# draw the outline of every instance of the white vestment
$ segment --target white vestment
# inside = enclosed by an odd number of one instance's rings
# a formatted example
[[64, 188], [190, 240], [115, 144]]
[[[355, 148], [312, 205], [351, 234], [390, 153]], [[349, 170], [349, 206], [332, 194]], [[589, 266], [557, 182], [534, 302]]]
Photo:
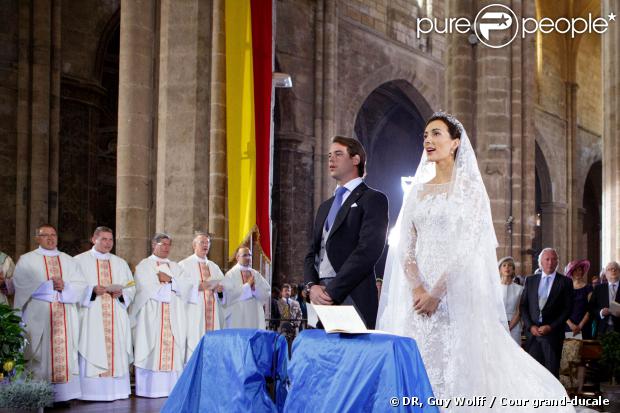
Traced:
[[[79, 327], [78, 304], [82, 298], [86, 282], [73, 258], [63, 252], [47, 250], [40, 248], [25, 254], [20, 258], [15, 269], [13, 280], [15, 291], [14, 307], [21, 310], [28, 341], [24, 354], [36, 378], [51, 381], [54, 385], [55, 401], [64, 401], [80, 397], [81, 393], [79, 379], [78, 350]], [[64, 289], [60, 292], [53, 290], [53, 281], [48, 279], [54, 276], [61, 276], [64, 282]]]
[[[266, 329], [265, 319], [264, 305], [269, 302], [270, 294], [270, 286], [261, 274], [256, 270], [249, 268], [242, 268], [238, 263], [227, 272], [223, 283], [224, 291], [226, 328], [243, 328]], [[254, 276], [255, 284], [253, 288], [247, 283], [242, 274], [242, 269], [247, 274], [252, 273]]]
[[[177, 263], [151, 255], [139, 263], [135, 271], [136, 296], [129, 310], [134, 344], [134, 364], [136, 368], [136, 395], [146, 397], [167, 397], [172, 389], [184, 366], [187, 330], [186, 303], [189, 299], [192, 285], [187, 281], [182, 269]], [[156, 273], [163, 272], [172, 277], [172, 283], [160, 283]]]
[[0, 304], [10, 304], [7, 295], [12, 296], [14, 293], [14, 288], [12, 284], [12, 278], [15, 266], [10, 256], [9, 256], [4, 253], [0, 252], [0, 268], [4, 275], [5, 280], [5, 284], [4, 288], [0, 288]]
[[[130, 324], [127, 309], [135, 295], [135, 287], [126, 287], [134, 279], [126, 261], [113, 254], [101, 254], [94, 249], [85, 252], [74, 257], [88, 283], [80, 311], [80, 336], [79, 340], [80, 376], [83, 400], [106, 401], [128, 398], [131, 392], [129, 378], [129, 366], [133, 359], [133, 351]], [[110, 285], [122, 286], [122, 303], [119, 298], [115, 299], [109, 294], [100, 295], [91, 301], [94, 286], [106, 287]]]
[[206, 331], [219, 330], [224, 325], [223, 312], [221, 306], [221, 302], [216, 292], [207, 290], [199, 291], [198, 287], [201, 282], [206, 281], [224, 280], [224, 275], [217, 264], [207, 259], [201, 259], [194, 254], [179, 262], [179, 263], [192, 287], [191, 297], [187, 305], [187, 318], [188, 324], [186, 358], [187, 363], [198, 343]]

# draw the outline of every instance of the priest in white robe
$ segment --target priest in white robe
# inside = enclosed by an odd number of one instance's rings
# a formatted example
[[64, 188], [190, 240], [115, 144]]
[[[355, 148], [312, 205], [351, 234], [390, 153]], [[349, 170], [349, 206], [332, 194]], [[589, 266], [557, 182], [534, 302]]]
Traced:
[[115, 255], [110, 253], [114, 245], [113, 230], [107, 227], [97, 227], [92, 238], [93, 248], [74, 257], [88, 283], [80, 311], [79, 359], [82, 400], [99, 401], [109, 401], [128, 398], [131, 393], [129, 374], [129, 366], [133, 359], [133, 350], [130, 324], [127, 309], [135, 295], [133, 276], [126, 261]]
[[218, 265], [207, 258], [210, 247], [210, 234], [201, 232], [196, 234], [192, 244], [194, 253], [179, 263], [192, 286], [191, 296], [187, 306], [187, 319], [188, 323], [186, 357], [187, 362], [204, 334], [209, 331], [221, 329], [224, 321], [221, 301], [223, 288], [217, 281], [224, 279], [224, 275]]
[[14, 294], [14, 289], [12, 281], [15, 266], [11, 257], [4, 253], [0, 251], [0, 304], [9, 304], [9, 297], [12, 297]]
[[262, 275], [251, 267], [252, 256], [249, 248], [241, 247], [236, 253], [237, 264], [227, 272], [223, 283], [225, 308], [226, 328], [243, 328], [266, 329], [264, 306], [270, 299], [270, 292], [271, 288]]
[[86, 281], [73, 258], [57, 249], [57, 231], [53, 226], [46, 224], [37, 229], [36, 240], [39, 245], [37, 249], [21, 256], [15, 268], [13, 283], [15, 290], [14, 307], [22, 312], [28, 342], [25, 349], [24, 356], [37, 379], [48, 380], [54, 385], [55, 401], [61, 402], [81, 397], [79, 376], [78, 353], [79, 324], [78, 305], [82, 298], [86, 285]]
[[133, 335], [136, 395], [150, 398], [167, 397], [178, 379], [184, 366], [187, 331], [186, 303], [189, 299], [192, 285], [187, 280], [181, 267], [175, 262], [168, 259], [171, 247], [172, 239], [166, 234], [159, 233], [155, 235], [152, 241], [153, 254], [139, 263], [135, 270], [136, 296], [129, 312]]

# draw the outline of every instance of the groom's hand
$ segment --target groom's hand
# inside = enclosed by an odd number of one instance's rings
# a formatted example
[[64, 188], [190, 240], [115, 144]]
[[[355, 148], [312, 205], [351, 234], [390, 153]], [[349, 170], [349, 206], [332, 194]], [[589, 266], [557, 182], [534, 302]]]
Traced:
[[310, 299], [311, 303], [315, 304], [324, 305], [330, 305], [334, 303], [331, 298], [325, 289], [325, 287], [320, 285], [313, 285], [310, 289]]

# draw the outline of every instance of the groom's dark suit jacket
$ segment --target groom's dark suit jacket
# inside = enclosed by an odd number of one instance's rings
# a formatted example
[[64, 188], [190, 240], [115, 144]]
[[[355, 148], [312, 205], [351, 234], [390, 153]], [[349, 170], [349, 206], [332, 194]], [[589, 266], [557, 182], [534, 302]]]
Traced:
[[[346, 199], [336, 216], [326, 243], [326, 254], [337, 276], [327, 285], [327, 291], [336, 305], [342, 303], [347, 296], [351, 297], [368, 328], [374, 328], [378, 309], [378, 296], [374, 268], [384, 249], [388, 225], [388, 200], [384, 194], [361, 182]], [[314, 225], [310, 249], [305, 259], [304, 272], [305, 282], [319, 283], [320, 279], [315, 264], [315, 257], [320, 252], [323, 227], [334, 199], [333, 196], [319, 206]]]
[[531, 336], [530, 329], [532, 325], [550, 325], [551, 329], [550, 336], [562, 341], [565, 335], [564, 326], [572, 311], [573, 303], [573, 287], [572, 280], [557, 271], [546, 303], [542, 310], [542, 323], [538, 322], [539, 313], [538, 292], [541, 279], [541, 274], [537, 274], [527, 277], [521, 299], [520, 307], [521, 317], [524, 323], [525, 330], [527, 337]]

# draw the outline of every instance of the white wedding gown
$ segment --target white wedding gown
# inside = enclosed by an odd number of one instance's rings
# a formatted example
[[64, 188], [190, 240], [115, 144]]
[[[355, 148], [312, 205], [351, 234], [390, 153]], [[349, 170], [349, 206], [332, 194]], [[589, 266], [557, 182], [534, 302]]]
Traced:
[[[435, 185], [426, 183], [434, 176], [434, 167], [423, 157], [412, 186], [405, 198], [395, 229], [398, 240], [391, 237], [377, 321], [377, 329], [416, 339], [436, 398], [447, 399], [457, 397], [486, 397], [485, 406], [456, 408], [453, 403], [441, 412], [535, 412], [572, 413], [576, 410], [570, 405], [566, 406], [567, 394], [560, 382], [516, 343], [508, 332], [495, 250], [497, 245], [490, 212], [490, 203], [467, 135], [463, 132], [451, 183]], [[413, 310], [412, 289], [421, 284], [431, 295], [442, 298], [436, 311], [432, 316], [420, 316]], [[535, 407], [542, 399], [561, 405]]]

